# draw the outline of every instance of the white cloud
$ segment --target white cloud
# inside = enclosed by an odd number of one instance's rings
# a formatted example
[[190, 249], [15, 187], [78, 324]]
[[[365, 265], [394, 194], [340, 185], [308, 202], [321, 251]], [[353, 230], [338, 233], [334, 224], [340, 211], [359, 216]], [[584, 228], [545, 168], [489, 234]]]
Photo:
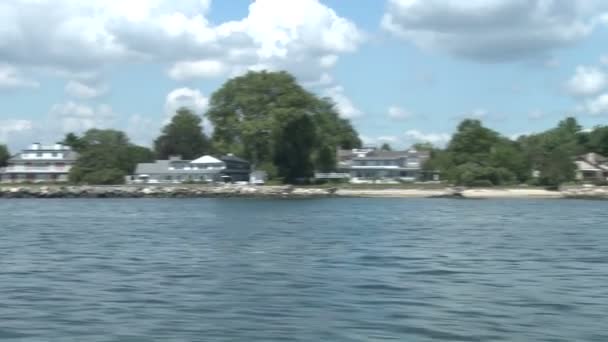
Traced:
[[574, 96], [591, 96], [597, 94], [605, 88], [608, 84], [608, 76], [601, 70], [599, 68], [586, 66], [578, 66], [575, 73], [566, 84], [566, 88], [569, 93]]
[[0, 64], [0, 89], [32, 88], [38, 88], [40, 83], [28, 79], [23, 77], [19, 71], [14, 67], [8, 65], [4, 65]]
[[390, 106], [388, 110], [388, 117], [393, 120], [405, 120], [409, 119], [413, 117], [413, 113], [409, 112], [409, 111], [397, 106]]
[[441, 133], [425, 133], [418, 130], [409, 130], [405, 132], [405, 137], [408, 141], [417, 142], [428, 142], [434, 145], [441, 146], [446, 144], [451, 138], [451, 134]]
[[389, 0], [386, 12], [382, 21], [382, 27], [389, 32], [405, 40], [410, 41], [425, 49], [445, 51], [453, 55], [488, 62], [510, 61], [535, 56], [546, 56], [556, 49], [578, 42], [591, 34], [607, 7], [605, 1], [590, 0], [586, 1], [514, 0]]
[[341, 117], [350, 119], [362, 116], [363, 112], [358, 108], [355, 105], [344, 93], [344, 88], [340, 86], [336, 86], [329, 88], [325, 89], [323, 95], [328, 97], [332, 99], [336, 105], [336, 107]]
[[168, 73], [170, 77], [176, 80], [182, 80], [194, 78], [212, 78], [220, 76], [226, 72], [227, 67], [221, 61], [213, 60], [201, 60], [199, 61], [184, 61], [176, 63], [169, 71]]
[[199, 115], [201, 115], [208, 109], [209, 99], [202, 94], [200, 90], [188, 88], [179, 88], [172, 91], [167, 95], [165, 105], [166, 112], [168, 116], [172, 116], [181, 108], [187, 108]]
[[108, 90], [107, 86], [102, 84], [96, 85], [90, 85], [80, 81], [72, 80], [66, 84], [65, 90], [67, 94], [73, 97], [84, 99], [91, 99], [99, 97], [105, 94]]
[[8, 143], [14, 133], [22, 134], [25, 130], [26, 131], [32, 130], [33, 126], [33, 122], [28, 120], [12, 119], [6, 120], [0, 120], [0, 142], [4, 143]]
[[608, 65], [608, 55], [604, 55], [600, 57], [600, 63], [604, 65]]
[[186, 108], [191, 110], [202, 118], [202, 126], [205, 133], [210, 134], [213, 130], [212, 124], [207, 118], [202, 115], [207, 111], [209, 104], [209, 98], [203, 95], [200, 90], [188, 88], [179, 88], [170, 92], [167, 96], [165, 104], [166, 118], [164, 124], [167, 124], [180, 108]]
[[169, 63], [173, 65], [169, 74], [176, 79], [211, 77], [225, 72], [232, 75], [260, 66], [276, 69], [287, 69], [303, 81], [317, 80], [324, 71], [334, 66], [340, 55], [355, 51], [363, 39], [363, 35], [354, 23], [342, 17], [318, 0], [285, 1], [281, 0], [256, 0], [250, 4], [247, 16], [241, 19], [217, 24], [211, 23], [207, 17], [211, 0], [135, 0], [131, 1], [111, 0], [62, 0], [4, 0], [0, 6], [0, 19], [3, 23], [0, 33], [0, 61], [51, 71], [57, 74], [72, 74], [98, 70], [108, 66], [150, 62]]
[[55, 130], [63, 133], [74, 132], [79, 133], [94, 128], [110, 128], [114, 123], [117, 116], [109, 105], [103, 104], [95, 106], [91, 106], [77, 103], [72, 101], [67, 101], [69, 102], [53, 105], [49, 113], [52, 124], [60, 126], [54, 128], [50, 127], [51, 131]]
[[587, 101], [585, 105], [584, 104], [584, 109], [589, 113], [593, 115], [608, 114], [608, 92], [593, 99]]

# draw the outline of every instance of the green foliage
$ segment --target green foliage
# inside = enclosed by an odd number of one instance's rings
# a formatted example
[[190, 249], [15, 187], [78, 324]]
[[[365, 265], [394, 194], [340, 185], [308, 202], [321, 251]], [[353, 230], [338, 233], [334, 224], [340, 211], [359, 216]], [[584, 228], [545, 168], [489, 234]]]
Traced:
[[525, 181], [530, 174], [526, 158], [522, 154], [517, 143], [513, 142], [494, 131], [484, 127], [480, 121], [467, 119], [461, 123], [445, 151], [432, 150], [430, 160], [423, 166], [427, 170], [438, 170], [442, 172], [443, 178], [460, 185], [475, 186], [502, 185]]
[[132, 174], [136, 167], [137, 163], [152, 161], [154, 156], [153, 152], [147, 148], [131, 144], [127, 136], [122, 132], [114, 130], [106, 130], [92, 129], [84, 133], [83, 137], [76, 137], [79, 142], [79, 157], [75, 164], [72, 168], [69, 175], [70, 181], [75, 183], [98, 184], [119, 184], [124, 182], [124, 176]]
[[73, 150], [77, 152], [81, 152], [85, 147], [85, 143], [74, 133], [67, 133], [63, 141], [61, 143], [64, 145], [68, 146]]
[[0, 167], [5, 167], [7, 164], [9, 158], [10, 160], [10, 154], [6, 145], [0, 145]]
[[278, 172], [278, 176], [282, 178], [287, 183], [292, 183], [305, 181], [312, 177], [314, 172], [314, 165], [312, 159], [312, 155], [316, 134], [315, 124], [311, 117], [305, 113], [299, 113], [295, 114], [286, 112], [280, 118], [280, 124], [274, 132], [274, 140], [282, 142], [279, 144], [275, 144], [274, 159]]
[[[362, 145], [357, 134], [348, 120], [340, 118], [334, 104], [329, 99], [321, 99], [300, 87], [292, 75], [285, 72], [263, 72], [252, 72], [230, 80], [211, 96], [209, 109], [206, 115], [214, 126], [214, 131], [212, 139], [213, 148], [220, 153], [234, 153], [250, 160], [256, 167], [269, 171], [269, 175], [278, 174], [290, 179], [310, 173], [308, 162], [313, 163], [312, 168], [327, 170], [335, 168], [335, 152], [337, 148], [354, 148]], [[293, 170], [289, 171], [285, 167], [297, 167], [291, 161], [287, 161], [285, 152], [295, 150], [300, 156], [303, 150], [308, 154], [303, 162], [304, 171]], [[301, 127], [312, 128], [311, 132], [296, 132], [293, 127]], [[292, 138], [300, 141], [295, 145], [305, 143], [311, 146], [295, 146], [291, 142]], [[300, 136], [291, 136], [282, 131], [287, 130]], [[316, 139], [307, 139], [313, 135]]]
[[10, 153], [6, 145], [0, 145], [0, 167], [3, 167], [7, 166], [9, 160], [11, 156], [10, 157]]
[[428, 142], [425, 142], [421, 143], [417, 143], [412, 145], [412, 148], [418, 151], [430, 151], [434, 150], [434, 147], [432, 143]]
[[380, 149], [380, 150], [385, 151], [391, 151], [393, 150], [391, 146], [387, 143], [383, 143]]
[[172, 119], [170, 123], [163, 128], [161, 136], [156, 139], [154, 143], [155, 152], [160, 159], [166, 159], [170, 156], [174, 155], [178, 155], [187, 160], [195, 159], [205, 154], [209, 153], [209, 143], [202, 129], [202, 119], [187, 109], [183, 108], [178, 110], [176, 115]]
[[582, 143], [587, 139], [581, 132], [581, 127], [574, 118], [568, 118], [558, 123], [557, 127], [541, 133], [528, 136], [521, 137], [518, 141], [530, 167], [531, 172], [534, 170], [540, 173], [539, 177], [536, 181], [539, 185], [555, 186], [575, 179], [575, 166], [573, 161], [576, 156], [585, 152], [586, 148]]

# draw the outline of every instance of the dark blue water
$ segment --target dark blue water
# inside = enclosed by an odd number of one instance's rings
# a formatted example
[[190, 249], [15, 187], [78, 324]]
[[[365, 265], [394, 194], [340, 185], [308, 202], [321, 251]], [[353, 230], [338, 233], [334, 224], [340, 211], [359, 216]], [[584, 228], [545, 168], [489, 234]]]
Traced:
[[338, 199], [289, 201], [216, 199], [146, 200], [0, 200], [0, 341], [464, 341], [608, 341], [608, 202], [543, 200], [479, 201], [390, 199]]

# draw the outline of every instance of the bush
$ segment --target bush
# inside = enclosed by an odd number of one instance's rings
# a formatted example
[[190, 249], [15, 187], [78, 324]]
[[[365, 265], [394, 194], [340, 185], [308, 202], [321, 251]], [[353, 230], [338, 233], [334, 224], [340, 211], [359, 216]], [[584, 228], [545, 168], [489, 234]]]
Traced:
[[480, 180], [476, 180], [469, 184], [469, 186], [474, 187], [491, 187], [495, 185], [490, 181], [486, 179], [478, 179]]
[[83, 183], [90, 184], [107, 185], [124, 184], [125, 180], [126, 172], [116, 169], [101, 169], [103, 170], [96, 171], [89, 173], [85, 174], [82, 180]]

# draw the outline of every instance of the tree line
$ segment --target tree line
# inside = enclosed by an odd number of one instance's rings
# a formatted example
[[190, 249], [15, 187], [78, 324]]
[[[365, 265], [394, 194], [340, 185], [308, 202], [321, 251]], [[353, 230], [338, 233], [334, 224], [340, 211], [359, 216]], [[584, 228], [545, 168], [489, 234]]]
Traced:
[[341, 118], [333, 102], [327, 98], [321, 98], [306, 90], [297, 83], [294, 77], [286, 72], [249, 72], [248, 74], [229, 80], [211, 96], [209, 110], [204, 114], [213, 126], [211, 137], [204, 134], [201, 117], [186, 108], [179, 109], [154, 142], [152, 149], [133, 144], [124, 132], [113, 130], [92, 129], [79, 136], [73, 133], [68, 133], [62, 143], [71, 147], [80, 155], [70, 173], [70, 181], [74, 183], [101, 184], [114, 184], [123, 182], [125, 176], [133, 173], [137, 164], [176, 155], [188, 160], [207, 154], [234, 154], [249, 160], [257, 169], [266, 171], [270, 177], [291, 183], [311, 178], [315, 170], [330, 171], [335, 169], [337, 148], [351, 149], [362, 146], [356, 131], [348, 120]]
[[564, 183], [574, 181], [576, 168], [574, 162], [576, 157], [585, 153], [594, 152], [608, 156], [608, 126], [599, 126], [589, 131], [583, 130], [575, 118], [569, 117], [559, 122], [556, 127], [540, 133], [522, 136], [513, 141], [497, 132], [483, 126], [479, 120], [463, 120], [445, 149], [432, 149], [431, 157], [423, 168], [427, 170], [439, 170], [444, 180], [458, 185], [475, 186], [509, 185], [526, 183], [532, 185], [554, 187]]
[[[328, 98], [321, 98], [301, 87], [290, 73], [260, 71], [230, 79], [211, 95], [209, 110], [203, 114], [213, 126], [213, 133], [208, 137], [203, 131], [202, 118], [186, 108], [179, 109], [168, 124], [164, 126], [151, 148], [134, 145], [125, 133], [117, 130], [90, 129], [79, 136], [69, 132], [62, 142], [80, 154], [70, 174], [70, 181], [74, 183], [101, 184], [114, 184], [123, 182], [125, 176], [133, 173], [137, 164], [178, 155], [185, 159], [194, 159], [206, 154], [234, 154], [249, 160], [256, 169], [266, 171], [270, 177], [289, 183], [310, 179], [315, 171], [330, 172], [336, 169], [336, 150], [358, 148], [362, 143], [349, 120], [340, 117], [334, 103]], [[453, 184], [471, 186], [486, 186], [528, 183], [534, 185], [555, 186], [575, 179], [574, 157], [592, 151], [608, 156], [608, 126], [600, 126], [585, 132], [574, 118], [566, 118], [553, 128], [541, 133], [522, 136], [514, 141], [486, 127], [478, 120], [467, 119], [461, 122], [451, 140], [444, 149], [439, 149], [428, 143], [417, 143], [413, 148], [431, 151], [431, 157], [423, 167], [428, 171], [439, 171], [442, 179]], [[0, 145], [0, 166], [5, 166], [9, 156], [6, 146]], [[392, 150], [387, 143], [381, 149]]]

